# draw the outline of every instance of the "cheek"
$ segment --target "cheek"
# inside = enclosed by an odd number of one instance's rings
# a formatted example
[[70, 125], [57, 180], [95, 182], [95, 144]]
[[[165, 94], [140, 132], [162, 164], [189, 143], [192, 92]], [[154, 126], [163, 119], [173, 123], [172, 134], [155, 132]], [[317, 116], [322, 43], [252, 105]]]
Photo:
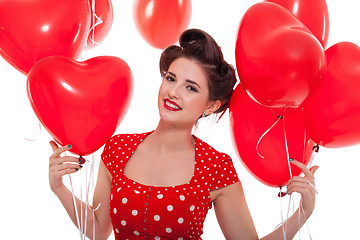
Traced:
[[198, 113], [202, 114], [205, 109], [206, 109], [208, 102], [206, 97], [202, 96], [193, 96], [195, 97], [188, 98], [188, 99], [187, 103], [189, 107], [190, 105], [192, 109]]

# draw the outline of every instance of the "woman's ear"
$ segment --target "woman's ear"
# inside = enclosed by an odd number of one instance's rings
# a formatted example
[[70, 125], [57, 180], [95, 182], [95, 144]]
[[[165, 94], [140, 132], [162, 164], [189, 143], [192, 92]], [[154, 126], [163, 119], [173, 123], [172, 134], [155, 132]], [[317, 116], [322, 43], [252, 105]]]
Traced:
[[220, 100], [216, 100], [214, 101], [210, 101], [208, 106], [205, 111], [206, 111], [207, 116], [208, 115], [215, 112], [221, 107], [222, 103]]

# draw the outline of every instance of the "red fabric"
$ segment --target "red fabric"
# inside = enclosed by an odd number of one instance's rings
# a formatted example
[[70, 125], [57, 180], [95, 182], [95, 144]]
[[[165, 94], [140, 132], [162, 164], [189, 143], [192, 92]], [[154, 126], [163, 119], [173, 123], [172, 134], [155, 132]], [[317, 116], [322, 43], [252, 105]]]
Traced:
[[195, 137], [195, 168], [194, 175], [188, 183], [174, 186], [165, 187], [149, 186], [141, 184], [130, 179], [125, 176], [124, 171], [125, 166], [128, 160], [141, 142], [149, 133], [141, 134], [126, 134], [116, 135], [109, 140], [106, 145], [102, 154], [102, 159], [112, 176], [112, 184], [110, 200], [110, 213], [116, 240], [135, 239], [174, 239], [178, 240], [193, 239], [200, 239], [203, 232], [203, 225], [207, 212], [212, 206], [210, 195], [210, 190], [217, 189], [234, 183], [238, 181], [237, 175], [233, 166], [231, 158], [226, 154], [218, 152], [206, 143]]

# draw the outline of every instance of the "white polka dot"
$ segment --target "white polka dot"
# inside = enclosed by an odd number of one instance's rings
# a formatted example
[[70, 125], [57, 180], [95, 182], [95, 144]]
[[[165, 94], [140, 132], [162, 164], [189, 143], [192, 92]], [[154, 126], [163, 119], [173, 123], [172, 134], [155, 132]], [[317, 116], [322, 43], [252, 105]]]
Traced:
[[122, 201], [123, 204], [126, 204], [128, 200], [126, 199], [128, 198], [123, 198]]
[[137, 194], [141, 193], [139, 192], [141, 191], [135, 190], [133, 191]]
[[141, 234], [137, 231], [134, 231], [134, 234], [138, 236]]
[[190, 208], [190, 211], [192, 211], [196, 208], [195, 207], [193, 204]]
[[154, 218], [155, 221], [159, 221], [160, 220], [160, 216], [159, 215], [155, 215]]
[[172, 211], [173, 210], [173, 206], [172, 205], [168, 205], [167, 208], [168, 211]]
[[114, 214], [118, 213], [117, 212], [117, 209], [115, 207], [113, 210]]
[[181, 237], [179, 237], [178, 240], [183, 240], [183, 238]]
[[155, 239], [156, 240], [160, 240], [160, 237], [156, 236]]
[[158, 194], [157, 197], [158, 199], [162, 199], [163, 198], [163, 194]]
[[126, 221], [124, 220], [122, 220], [121, 223], [121, 225], [125, 226], [126, 225]]
[[185, 221], [184, 220], [183, 218], [179, 218], [178, 221], [179, 224], [181, 224]]
[[172, 229], [170, 228], [166, 228], [166, 232], [169, 233], [173, 232], [172, 231]]
[[133, 216], [135, 216], [139, 213], [138, 212], [137, 210], [133, 210], [132, 213]]
[[115, 232], [118, 233], [119, 233], [119, 231], [116, 227]]
[[180, 200], [183, 201], [185, 200], [185, 196], [181, 195], [180, 196]]

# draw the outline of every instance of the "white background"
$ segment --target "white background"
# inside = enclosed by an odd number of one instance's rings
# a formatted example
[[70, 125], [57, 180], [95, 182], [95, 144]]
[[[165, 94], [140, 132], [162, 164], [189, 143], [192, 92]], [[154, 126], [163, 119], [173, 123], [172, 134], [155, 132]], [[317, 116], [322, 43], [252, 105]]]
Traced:
[[[0, 198], [0, 239], [79, 239], [79, 234], [60, 203], [50, 189], [48, 183], [48, 158], [52, 151], [48, 143], [51, 138], [43, 128], [40, 134], [37, 119], [31, 108], [26, 95], [26, 77], [0, 58]], [[313, 163], [321, 166], [316, 175], [316, 182], [319, 193], [315, 210], [308, 223], [302, 230], [301, 239], [310, 239], [309, 231], [313, 239], [360, 239], [359, 228], [360, 224], [359, 187], [358, 169], [360, 169], [359, 146], [338, 149], [321, 148]], [[129, 111], [116, 133], [128, 133], [148, 131], [155, 128], [158, 120], [157, 102], [157, 91], [161, 81], [158, 66], [158, 62], [161, 50], [153, 48], [144, 41], [135, 28], [132, 13], [132, 1], [113, 0], [114, 22], [111, 31], [102, 45], [90, 50], [82, 56], [83, 60], [87, 58], [103, 55], [112, 55], [122, 58], [129, 64], [134, 76], [135, 90]], [[272, 231], [281, 221], [281, 205], [285, 216], [289, 198], [277, 198], [278, 189], [265, 186], [254, 178], [242, 165], [235, 151], [232, 141], [227, 112], [218, 124], [213, 124], [211, 120], [198, 130], [197, 135], [217, 149], [227, 153], [232, 157], [239, 176], [243, 184], [249, 207], [259, 234], [263, 236]], [[211, 34], [221, 47], [228, 62], [235, 66], [235, 39], [238, 25], [244, 12], [252, 5], [258, 2], [249, 0], [193, 0], [192, 18], [189, 28], [200, 28]], [[359, 25], [360, 21], [360, 8], [357, 0], [328, 0], [328, 5], [330, 20], [330, 35], [328, 47], [340, 41], [349, 41], [360, 45]], [[204, 239], [223, 239], [212, 209], [205, 222]], [[95, 165], [98, 166], [100, 151], [95, 156]], [[80, 183], [75, 182], [74, 187], [79, 188]], [[29, 141], [25, 138], [36, 139], [36, 141]], [[64, 180], [68, 183], [68, 177]]]

